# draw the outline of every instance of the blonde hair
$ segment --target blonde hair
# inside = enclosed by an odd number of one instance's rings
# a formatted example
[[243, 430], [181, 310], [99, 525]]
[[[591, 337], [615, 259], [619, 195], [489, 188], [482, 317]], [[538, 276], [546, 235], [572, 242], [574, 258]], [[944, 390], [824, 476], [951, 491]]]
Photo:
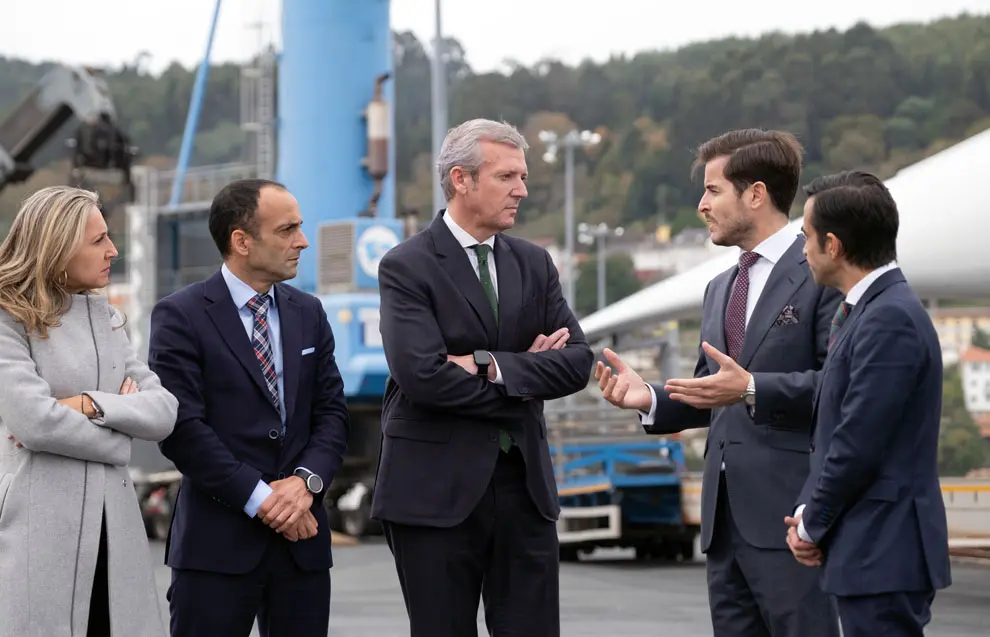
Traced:
[[47, 338], [49, 329], [59, 325], [59, 321], [71, 302], [65, 271], [71, 259], [82, 242], [91, 210], [99, 204], [98, 195], [93, 192], [66, 186], [55, 186], [38, 190], [24, 201], [13, 222], [6, 238], [0, 246], [0, 307], [23, 325], [29, 334], [34, 333], [43, 338]]

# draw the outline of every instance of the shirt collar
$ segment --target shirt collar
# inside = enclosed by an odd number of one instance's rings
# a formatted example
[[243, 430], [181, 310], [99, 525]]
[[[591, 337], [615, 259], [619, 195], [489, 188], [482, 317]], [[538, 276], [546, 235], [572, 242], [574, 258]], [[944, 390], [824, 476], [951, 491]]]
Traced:
[[853, 305], [857, 304], [862, 298], [871, 285], [885, 273], [898, 267], [896, 261], [893, 261], [872, 271], [867, 274], [849, 290], [845, 300], [848, 304]]
[[797, 236], [797, 230], [792, 227], [791, 224], [788, 224], [767, 238], [755, 247], [753, 251], [774, 265], [779, 261], [793, 244]]
[[[466, 249], [478, 244], [479, 242], [466, 231], [457, 224], [447, 210], [443, 212], [443, 219], [453, 235], [462, 247]], [[494, 249], [494, 236], [493, 236], [480, 243], [482, 243]]]
[[[231, 272], [225, 262], [221, 268], [221, 272], [236, 307], [239, 311], [244, 308], [250, 300], [258, 294], [255, 290], [248, 285]], [[274, 302], [275, 287], [273, 286], [268, 290], [267, 294]]]

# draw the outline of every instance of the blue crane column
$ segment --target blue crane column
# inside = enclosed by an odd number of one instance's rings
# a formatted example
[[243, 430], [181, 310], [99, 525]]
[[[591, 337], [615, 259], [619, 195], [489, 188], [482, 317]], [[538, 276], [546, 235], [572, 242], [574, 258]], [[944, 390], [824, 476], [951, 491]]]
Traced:
[[348, 399], [380, 405], [388, 372], [378, 328], [379, 303], [377, 269], [382, 255], [401, 240], [403, 223], [395, 215], [394, 151], [392, 147], [394, 63], [388, 0], [282, 0], [283, 49], [278, 74], [278, 140], [277, 177], [298, 200], [310, 247], [302, 253], [296, 278], [289, 283], [320, 298], [335, 332], [336, 360], [341, 370]]
[[[361, 163], [368, 151], [367, 127], [362, 114], [374, 94], [376, 79], [387, 72], [391, 78], [383, 84], [383, 96], [389, 107], [391, 129], [393, 94], [393, 48], [389, 16], [390, 0], [282, 0], [282, 28], [283, 50], [279, 66], [278, 87], [278, 180], [286, 185], [299, 202], [307, 235], [312, 245], [301, 256], [297, 278], [290, 283], [308, 292], [315, 294], [317, 273], [317, 226], [323, 222], [355, 219], [367, 208], [376, 184]], [[381, 220], [395, 219], [394, 151], [389, 150], [388, 174], [383, 181], [376, 216]]]

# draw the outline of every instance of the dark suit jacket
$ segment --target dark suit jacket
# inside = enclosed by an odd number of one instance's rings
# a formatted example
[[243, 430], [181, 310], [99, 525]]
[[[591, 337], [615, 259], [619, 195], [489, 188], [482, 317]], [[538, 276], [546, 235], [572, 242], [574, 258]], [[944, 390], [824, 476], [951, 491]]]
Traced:
[[[473, 266], [439, 214], [429, 227], [387, 253], [378, 267], [381, 296], [380, 328], [390, 372], [383, 412], [383, 440], [373, 504], [373, 517], [398, 523], [437, 526], [455, 526], [469, 515], [488, 486], [499, 452], [497, 430], [508, 428], [526, 461], [528, 490], [539, 512], [548, 520], [556, 520], [559, 509], [543, 411], [544, 400], [563, 397], [585, 388], [589, 380], [593, 356], [577, 321], [562, 296], [556, 268], [545, 250], [528, 242], [501, 234], [496, 236], [494, 251], [498, 282], [499, 308], [498, 326]], [[472, 375], [446, 359], [447, 355], [467, 355], [477, 350], [490, 350], [503, 374], [504, 387]], [[567, 326], [571, 335], [565, 349], [536, 353], [525, 352], [537, 336]]]
[[[701, 547], [705, 551], [710, 547], [715, 518], [719, 476], [724, 458], [726, 481], [734, 521], [745, 540], [757, 548], [786, 549], [786, 533], [781, 532], [782, 519], [793, 511], [793, 503], [808, 474], [812, 404], [818, 371], [826, 358], [829, 326], [839, 300], [838, 292], [815, 284], [803, 254], [804, 238], [798, 237], [774, 267], [749, 322], [738, 363], [754, 375], [756, 390], [755, 412], [753, 417], [742, 402], [723, 408], [702, 411], [670, 399], [662, 386], [653, 386], [658, 398], [654, 426], [646, 428], [648, 433], [667, 434], [710, 425], [706, 443], [702, 495]], [[724, 323], [726, 307], [739, 266], [735, 266], [715, 277], [705, 291], [700, 339], [726, 353]], [[720, 366], [700, 349], [695, 378], [717, 373]]]
[[[151, 317], [149, 365], [180, 403], [174, 433], [161, 443], [161, 450], [183, 475], [166, 549], [166, 563], [174, 568], [237, 574], [251, 571], [259, 562], [274, 532], [258, 518], [249, 518], [243, 510], [259, 479], [269, 482], [288, 476], [301, 465], [318, 474], [327, 488], [340, 466], [347, 444], [349, 424], [342, 380], [334, 359], [334, 338], [324, 310], [318, 299], [286, 285], [276, 285], [275, 297], [280, 319], [286, 411], [286, 436], [280, 441], [281, 420], [268, 395], [262, 372], [221, 272], [203, 282], [192, 284], [158, 302]], [[292, 544], [290, 549], [301, 569], [318, 570], [331, 567], [330, 534], [321, 496], [314, 496], [312, 511], [319, 524], [318, 536]], [[302, 351], [312, 346], [316, 351], [303, 357]]]
[[898, 268], [879, 277], [851, 311], [826, 361], [815, 405], [816, 413], [811, 473], [797, 503], [807, 505], [802, 515], [807, 533], [827, 553], [822, 573], [822, 590], [837, 595], [869, 595], [900, 591], [927, 591], [950, 586], [950, 574], [946, 515], [938, 478], [937, 457], [943, 383], [941, 347], [930, 317]]

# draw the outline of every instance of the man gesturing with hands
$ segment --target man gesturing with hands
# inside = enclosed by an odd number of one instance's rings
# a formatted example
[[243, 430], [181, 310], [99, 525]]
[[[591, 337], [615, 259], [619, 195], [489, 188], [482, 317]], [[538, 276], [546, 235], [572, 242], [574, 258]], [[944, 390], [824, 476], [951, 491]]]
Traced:
[[808, 474], [812, 404], [817, 375], [825, 360], [831, 319], [838, 304], [838, 293], [815, 284], [803, 253], [804, 241], [788, 224], [788, 212], [799, 186], [801, 146], [790, 133], [749, 129], [729, 132], [706, 142], [699, 148], [696, 165], [705, 167], [705, 193], [697, 208], [708, 224], [713, 244], [740, 247], [738, 263], [711, 280], [704, 293], [699, 356], [692, 379], [670, 379], [664, 387], [648, 385], [610, 350], [604, 352], [614, 371], [599, 361], [595, 374], [605, 398], [619, 407], [639, 410], [647, 433], [666, 434], [708, 426], [702, 493], [701, 549], [706, 553], [709, 596], [715, 637], [829, 637], [839, 634], [835, 615], [812, 570], [795, 568], [781, 520], [793, 511], [794, 501]]

